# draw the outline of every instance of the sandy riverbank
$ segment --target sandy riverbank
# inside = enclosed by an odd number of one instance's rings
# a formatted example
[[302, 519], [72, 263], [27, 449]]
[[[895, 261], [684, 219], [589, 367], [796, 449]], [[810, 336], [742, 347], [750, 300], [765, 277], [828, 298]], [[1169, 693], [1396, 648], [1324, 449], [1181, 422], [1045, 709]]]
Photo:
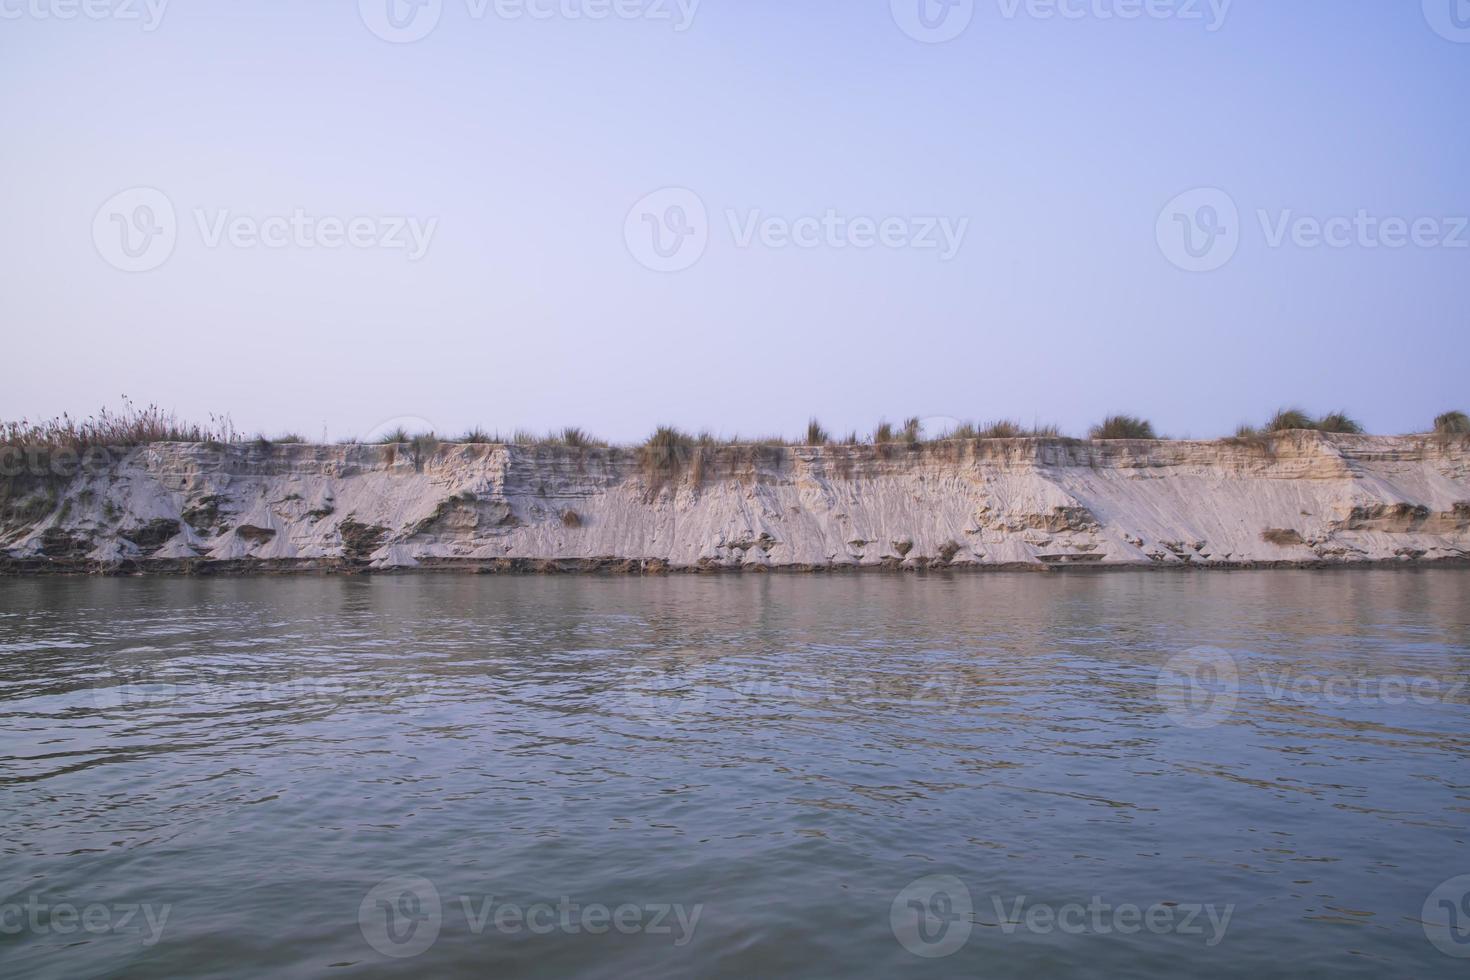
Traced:
[[68, 475], [27, 469], [3, 478], [6, 496], [0, 507], [0, 572], [179, 573], [430, 569], [651, 572], [693, 570], [1031, 569], [1149, 567], [1214, 568], [1452, 563], [1470, 561], [1470, 441], [1461, 438], [1330, 435], [1302, 430], [1262, 439], [1198, 442], [1029, 439], [818, 447], [716, 447], [654, 467], [636, 450], [490, 445], [152, 444], [117, 453]]

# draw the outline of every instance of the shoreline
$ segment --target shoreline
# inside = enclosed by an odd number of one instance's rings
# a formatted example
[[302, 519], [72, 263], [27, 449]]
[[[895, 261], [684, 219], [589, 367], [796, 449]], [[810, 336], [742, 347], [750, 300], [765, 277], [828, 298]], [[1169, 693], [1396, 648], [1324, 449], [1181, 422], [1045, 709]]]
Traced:
[[642, 577], [877, 576], [979, 575], [1002, 574], [1049, 575], [1088, 575], [1135, 572], [1175, 574], [1257, 571], [1416, 571], [1442, 569], [1470, 569], [1470, 558], [1451, 557], [1428, 560], [1399, 557], [1348, 561], [1273, 561], [1158, 564], [1153, 562], [1045, 564], [1019, 562], [1004, 564], [895, 564], [873, 565], [837, 564], [827, 565], [673, 566], [658, 559], [495, 559], [480, 561], [421, 562], [411, 566], [374, 567], [370, 564], [352, 565], [333, 559], [255, 560], [217, 562], [163, 559], [124, 562], [107, 568], [86, 567], [91, 563], [37, 559], [0, 561], [0, 579], [107, 578], [389, 577], [423, 575], [448, 575], [530, 577]]

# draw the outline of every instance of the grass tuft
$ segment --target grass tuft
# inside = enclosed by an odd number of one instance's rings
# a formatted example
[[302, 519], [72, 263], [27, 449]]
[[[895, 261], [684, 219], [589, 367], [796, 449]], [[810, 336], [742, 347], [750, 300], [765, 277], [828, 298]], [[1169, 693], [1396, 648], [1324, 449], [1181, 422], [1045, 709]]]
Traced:
[[1156, 440], [1157, 436], [1152, 425], [1148, 420], [1133, 416], [1121, 414], [1110, 416], [1090, 430], [1090, 437], [1094, 440]]
[[1284, 408], [1277, 411], [1273, 417], [1267, 422], [1265, 429], [1269, 432], [1278, 432], [1296, 430], [1312, 430], [1317, 428], [1317, 424], [1313, 418], [1305, 412], [1296, 408]]
[[491, 434], [487, 432], [481, 427], [475, 426], [461, 436], [455, 441], [462, 444], [491, 444], [497, 441]]
[[1323, 416], [1317, 423], [1317, 427], [1321, 432], [1344, 434], [1363, 434], [1364, 430], [1361, 424], [1343, 411], [1336, 411]]
[[1470, 434], [1470, 417], [1460, 411], [1449, 411], [1436, 417], [1434, 421], [1434, 432], [1443, 435], [1457, 435]]
[[413, 437], [401, 426], [384, 434], [378, 438], [377, 443], [385, 445], [394, 445], [410, 442]]
[[677, 472], [691, 456], [696, 444], [695, 438], [672, 426], [659, 426], [642, 447], [642, 454], [645, 467], [651, 478], [668, 475]]
[[990, 422], [978, 432], [978, 438], [985, 439], [1011, 439], [1025, 437], [1026, 431], [1018, 422], [1003, 419]]

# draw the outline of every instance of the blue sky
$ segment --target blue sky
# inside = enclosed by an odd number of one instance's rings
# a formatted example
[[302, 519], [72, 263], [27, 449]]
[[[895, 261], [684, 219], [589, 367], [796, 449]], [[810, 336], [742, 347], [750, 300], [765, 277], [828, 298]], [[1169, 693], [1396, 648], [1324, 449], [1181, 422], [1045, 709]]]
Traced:
[[[394, 417], [422, 418], [440, 429], [582, 426], [614, 439], [637, 439], [662, 422], [731, 433], [797, 433], [814, 413], [832, 429], [869, 429], [881, 418], [1043, 419], [1075, 432], [1114, 410], [1144, 414], [1170, 435], [1215, 436], [1291, 402], [1317, 412], [1346, 407], [1376, 431], [1413, 431], [1466, 398], [1470, 264], [1470, 5], [1461, 0], [1234, 0], [1104, 0], [928, 2], [926, 22], [957, 37], [929, 44], [914, 0], [616, 0], [443, 0], [418, 10], [398, 0], [326, 3], [88, 0], [93, 17], [60, 18], [83, 0], [0, 0], [0, 206], [6, 216], [0, 313], [11, 372], [0, 394], [0, 418], [89, 412], [123, 393], [198, 417], [228, 411], [243, 430], [362, 436]], [[649, 249], [654, 231], [677, 249], [665, 260]]]

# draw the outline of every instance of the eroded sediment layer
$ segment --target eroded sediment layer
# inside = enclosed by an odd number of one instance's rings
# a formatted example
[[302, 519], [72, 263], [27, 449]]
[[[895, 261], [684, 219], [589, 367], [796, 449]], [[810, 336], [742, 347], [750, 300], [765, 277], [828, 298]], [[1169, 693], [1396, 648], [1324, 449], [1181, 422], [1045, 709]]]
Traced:
[[633, 450], [471, 445], [148, 445], [61, 476], [33, 464], [0, 479], [0, 567], [7, 571], [178, 572], [465, 567], [489, 570], [608, 570], [1191, 566], [1448, 562], [1470, 559], [1470, 439], [1350, 436], [1295, 432], [1265, 439], [1204, 442], [1009, 440], [803, 448], [718, 447], [659, 461]]

